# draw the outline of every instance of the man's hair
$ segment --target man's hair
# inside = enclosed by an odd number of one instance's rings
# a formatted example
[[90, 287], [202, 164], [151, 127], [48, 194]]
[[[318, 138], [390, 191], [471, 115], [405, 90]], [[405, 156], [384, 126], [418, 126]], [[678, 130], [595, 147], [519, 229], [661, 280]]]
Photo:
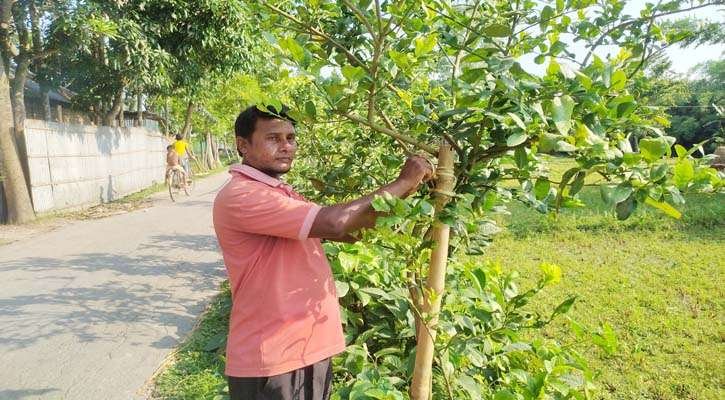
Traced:
[[173, 147], [173, 145], [169, 145], [166, 147], [167, 150], [171, 150]]
[[288, 115], [289, 108], [283, 105], [279, 111], [272, 106], [267, 106], [268, 112], [260, 110], [255, 104], [242, 111], [236, 119], [235, 124], [235, 136], [250, 139], [255, 129], [257, 120], [260, 119], [280, 119], [288, 121], [295, 125], [296, 121]]
[[175, 140], [182, 140], [183, 138], [184, 137], [180, 134], [176, 134], [175, 138], [177, 139]]

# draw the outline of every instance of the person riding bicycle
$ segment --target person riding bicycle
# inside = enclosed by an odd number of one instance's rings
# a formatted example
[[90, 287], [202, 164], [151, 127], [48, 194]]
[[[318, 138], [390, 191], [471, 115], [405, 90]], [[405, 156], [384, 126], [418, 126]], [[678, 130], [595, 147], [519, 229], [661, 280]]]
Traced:
[[171, 174], [175, 171], [179, 171], [182, 175], [182, 182], [186, 182], [187, 175], [185, 170], [180, 164], [179, 157], [173, 145], [167, 145], [166, 163], [165, 182], [169, 185], [171, 178]]
[[175, 138], [176, 138], [175, 142], [172, 144], [176, 153], [179, 156], [180, 162], [186, 173], [187, 180], [191, 177], [191, 166], [190, 168], [189, 158], [196, 159], [194, 155], [190, 144], [185, 140], [181, 134], [176, 134]]

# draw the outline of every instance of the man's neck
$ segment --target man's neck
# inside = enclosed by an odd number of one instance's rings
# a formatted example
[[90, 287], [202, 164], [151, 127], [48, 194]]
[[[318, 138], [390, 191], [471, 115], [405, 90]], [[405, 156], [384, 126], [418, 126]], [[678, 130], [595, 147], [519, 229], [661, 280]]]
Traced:
[[246, 165], [255, 169], [271, 177], [279, 180], [282, 174], [281, 174], [262, 168], [256, 166], [243, 160], [241, 164]]

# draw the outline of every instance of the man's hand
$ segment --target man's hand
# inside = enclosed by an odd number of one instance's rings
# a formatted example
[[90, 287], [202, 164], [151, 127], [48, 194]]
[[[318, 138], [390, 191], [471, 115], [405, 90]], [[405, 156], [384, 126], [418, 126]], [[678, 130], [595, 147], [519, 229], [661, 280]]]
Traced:
[[406, 192], [405, 197], [406, 197], [418, 190], [419, 186], [424, 182], [426, 182], [433, 178], [433, 167], [430, 161], [421, 156], [413, 156], [408, 158], [402, 168], [398, 178], [396, 180], [404, 184], [409, 188]]

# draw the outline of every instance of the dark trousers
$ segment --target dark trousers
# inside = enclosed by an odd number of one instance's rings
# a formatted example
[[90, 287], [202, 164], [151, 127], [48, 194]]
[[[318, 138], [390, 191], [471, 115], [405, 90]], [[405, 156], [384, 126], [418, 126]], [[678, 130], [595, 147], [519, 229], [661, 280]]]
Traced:
[[328, 400], [331, 394], [332, 368], [330, 358], [319, 362], [284, 374], [268, 377], [228, 377], [230, 400]]

